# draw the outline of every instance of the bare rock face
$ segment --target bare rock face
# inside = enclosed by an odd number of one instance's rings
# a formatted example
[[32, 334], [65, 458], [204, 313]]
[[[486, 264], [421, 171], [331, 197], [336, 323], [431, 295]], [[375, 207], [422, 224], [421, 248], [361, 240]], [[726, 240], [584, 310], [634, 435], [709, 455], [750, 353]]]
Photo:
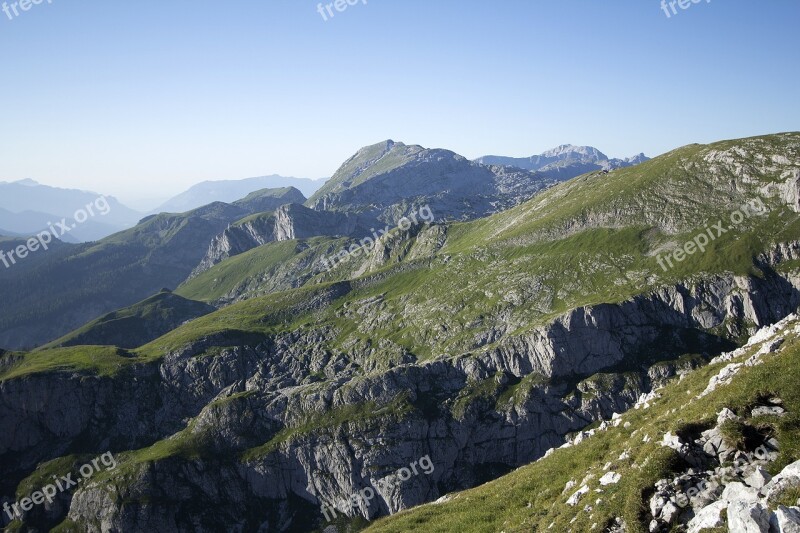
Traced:
[[[707, 330], [728, 327], [738, 335], [736, 323], [769, 324], [788, 314], [798, 303], [795, 281], [785, 278], [760, 279], [723, 276], [686, 286], [682, 285], [622, 302], [575, 309], [545, 325], [476, 352], [420, 362], [402, 347], [385, 340], [378, 346], [357, 343], [341, 351], [331, 349], [339, 333], [335, 328], [322, 327], [306, 332], [255, 335], [229, 332], [200, 339], [151, 363], [138, 365], [115, 377], [52, 374], [0, 382], [0, 415], [17, 430], [0, 436], [0, 453], [25, 469], [65, 453], [76, 442], [98, 435], [91, 444], [98, 452], [136, 450], [171, 436], [184, 449], [153, 462], [121, 462], [125, 481], [87, 483], [74, 493], [68, 517], [91, 531], [151, 529], [157, 531], [212, 531], [224, 525], [241, 529], [279, 531], [320, 526], [320, 505], [345, 499], [425, 455], [430, 456], [436, 470], [379, 492], [368, 506], [355, 506], [343, 514], [373, 518], [441, 497], [442, 493], [474, 486], [538, 458], [587, 425], [631, 408], [653, 383], [677, 371], [673, 366], [654, 371], [644, 364], [637, 379], [584, 380], [574, 387], [565, 384], [614, 366], [631, 354], [657, 350], [662, 357], [684, 353], [682, 343], [703, 335], [710, 347], [715, 339]], [[312, 304], [320, 307], [353, 289], [345, 282], [331, 286]], [[362, 306], [365, 324], [375, 322], [379, 307]], [[664, 502], [657, 516], [673, 520], [677, 513]], [[662, 342], [665, 330], [676, 344], [671, 349]], [[741, 520], [760, 517], [744, 508]], [[707, 494], [706, 502], [719, 498], [721, 491]]]
[[368, 235], [377, 222], [362, 216], [333, 212], [315, 211], [298, 204], [287, 204], [276, 209], [274, 213], [267, 213], [246, 219], [240, 223], [231, 225], [212, 240], [205, 256], [192, 273], [189, 280], [228, 258], [235, 256], [267, 243], [299, 239], [306, 239], [317, 236], [328, 236], [335, 237]]
[[800, 171], [795, 171], [785, 182], [780, 185], [780, 195], [782, 200], [796, 212], [800, 212]]

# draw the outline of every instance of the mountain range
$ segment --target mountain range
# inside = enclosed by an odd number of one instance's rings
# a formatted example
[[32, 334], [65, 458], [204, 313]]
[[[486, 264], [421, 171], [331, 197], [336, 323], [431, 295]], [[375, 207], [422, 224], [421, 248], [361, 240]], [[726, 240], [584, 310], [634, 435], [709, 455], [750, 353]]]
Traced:
[[[683, 146], [660, 156], [613, 162], [594, 149], [564, 146], [522, 166], [488, 159], [471, 161], [450, 151], [386, 141], [357, 150], [309, 199], [297, 189], [267, 189], [180, 213], [153, 214], [129, 229], [91, 244], [62, 244], [0, 272], [0, 345], [13, 351], [0, 351], [0, 419], [15, 430], [0, 432], [0, 497], [11, 502], [105, 452], [113, 452], [117, 465], [9, 523], [10, 528], [98, 531], [412, 531], [667, 531], [692, 522], [716, 527], [748, 520], [790, 521], [800, 485], [800, 400], [796, 385], [800, 347], [800, 269], [800, 132]], [[686, 507], [676, 505], [680, 491], [711, 479], [719, 490], [700, 490]], [[436, 216], [404, 224], [404, 219], [424, 208]], [[410, 473], [426, 457], [433, 469]], [[751, 466], [735, 472], [734, 458]]]
[[[0, 182], [0, 227], [7, 232], [0, 231], [0, 235], [27, 236], [43, 231], [63, 218], [72, 221], [77, 210], [85, 209], [87, 205], [94, 204], [101, 195], [93, 192], [52, 187], [40, 184], [29, 179], [12, 182]], [[85, 242], [95, 240], [132, 226], [141, 218], [141, 214], [126, 207], [114, 198], [102, 196], [109, 206], [106, 213], [97, 212], [73, 228], [62, 239], [69, 242]]]
[[285, 177], [277, 175], [270, 175], [239, 180], [228, 180], [206, 181], [193, 186], [186, 191], [172, 198], [153, 211], [153, 213], [167, 212], [172, 213], [181, 213], [215, 202], [230, 203], [244, 197], [254, 191], [262, 189], [277, 189], [289, 187], [294, 187], [307, 197], [315, 193], [323, 184], [325, 180], [314, 180], [302, 178]]
[[[0, 274], [0, 292], [8, 298], [9, 305], [0, 311], [0, 347], [27, 349], [45, 344], [102, 315], [137, 303], [162, 288], [174, 289], [183, 283], [195, 288], [199, 282], [193, 279], [223, 260], [252, 250], [270, 242], [321, 237], [354, 239], [367, 236], [388, 224], [389, 229], [405, 216], [426, 205], [438, 220], [469, 220], [495, 213], [521, 203], [560, 181], [541, 174], [508, 167], [478, 164], [450, 151], [386, 141], [363, 148], [346, 161], [325, 184], [276, 176], [236, 181], [206, 182], [193, 188], [164, 205], [157, 215], [148, 215], [131, 228], [76, 247], [60, 247], [54, 253], [41, 252], [36, 261], [25, 261]], [[253, 190], [262, 184], [301, 183], [308, 188], [323, 185], [308, 199], [294, 186]], [[216, 294], [216, 304], [240, 300], [244, 289], [240, 280], [225, 294]], [[209, 198], [234, 198], [228, 202], [218, 201], [183, 212], [173, 213], [170, 207], [193, 205]], [[273, 278], [274, 286], [297, 285], [293, 274], [289, 279]], [[64, 272], [72, 282], [63, 286], [54, 273]], [[332, 252], [333, 245], [321, 242], [320, 254]], [[116, 281], [121, 274], [127, 280], [121, 288]], [[38, 190], [41, 186], [16, 184]], [[43, 188], [50, 194], [57, 189]]]
[[624, 159], [610, 158], [595, 148], [586, 146], [577, 146], [566, 144], [547, 151], [541, 154], [523, 158], [519, 158], [499, 156], [486, 156], [476, 159], [477, 162], [488, 165], [497, 165], [510, 166], [538, 172], [552, 178], [567, 179], [589, 172], [601, 170], [610, 171], [635, 165], [650, 160], [643, 153]]

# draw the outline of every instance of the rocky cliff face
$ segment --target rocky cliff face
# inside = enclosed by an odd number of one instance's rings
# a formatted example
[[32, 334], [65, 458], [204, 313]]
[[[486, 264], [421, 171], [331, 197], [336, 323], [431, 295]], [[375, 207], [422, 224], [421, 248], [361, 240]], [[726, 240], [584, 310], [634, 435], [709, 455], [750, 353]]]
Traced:
[[298, 239], [306, 239], [317, 236], [329, 236], [333, 237], [348, 236], [353, 237], [370, 234], [370, 229], [378, 223], [366, 217], [342, 213], [315, 211], [298, 204], [288, 204], [280, 207], [273, 213], [265, 213], [256, 217], [251, 217], [230, 226], [212, 240], [205, 256], [189, 278], [190, 279], [205, 271], [224, 260], [270, 242]]
[[[334, 348], [338, 331], [326, 327], [307, 334], [288, 333], [241, 338], [234, 332], [197, 341], [155, 363], [136, 366], [113, 377], [88, 377], [61, 373], [10, 380], [0, 383], [0, 416], [18, 430], [0, 436], [2, 463], [18, 465], [18, 472], [3, 472], [12, 484], [40, 462], [62, 455], [76, 446], [98, 452], [113, 450], [121, 457], [118, 471], [80, 487], [71, 501], [68, 518], [90, 531], [148, 529], [210, 531], [222, 526], [239, 530], [283, 531], [319, 523], [321, 502], [337, 502], [427, 454], [436, 466], [432, 475], [412, 477], [343, 512], [371, 518], [434, 499], [447, 492], [476, 485], [533, 460], [591, 422], [628, 409], [656, 381], [681, 370], [675, 365], [651, 365], [692, 350], [697, 345], [725, 347], [727, 337], [780, 319], [799, 305], [800, 279], [771, 274], [764, 278], [723, 276], [670, 288], [615, 305], [607, 304], [576, 309], [543, 326], [473, 353], [422, 362], [391, 341]], [[332, 286], [328, 299], [350, 290], [348, 284]], [[169, 437], [148, 451], [121, 455]], [[583, 379], [601, 371], [607, 373], [603, 379]]]

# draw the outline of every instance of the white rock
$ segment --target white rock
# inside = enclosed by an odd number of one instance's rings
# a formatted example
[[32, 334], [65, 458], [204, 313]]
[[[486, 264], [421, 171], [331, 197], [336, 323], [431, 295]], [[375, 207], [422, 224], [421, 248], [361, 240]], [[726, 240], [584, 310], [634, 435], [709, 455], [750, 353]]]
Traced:
[[661, 512], [661, 520], [669, 524], [673, 523], [676, 519], [680, 513], [680, 508], [676, 506], [673, 502], [669, 501], [664, 507]]
[[730, 482], [725, 488], [720, 498], [723, 501], [729, 504], [738, 503], [757, 503], [760, 499], [757, 489], [747, 486], [740, 482]]
[[608, 472], [603, 476], [599, 479], [599, 483], [604, 486], [615, 484], [619, 482], [621, 478], [621, 475], [617, 473], [612, 471], [613, 472]]
[[678, 436], [674, 435], [670, 432], [667, 432], [662, 439], [661, 445], [672, 449], [677, 451], [681, 450], [683, 446], [681, 441]]
[[688, 533], [698, 533], [704, 529], [711, 528], [721, 527], [724, 523], [721, 517], [721, 512], [727, 508], [725, 502], [717, 501], [707, 506], [696, 512], [695, 517], [688, 523]]
[[775, 477], [776, 480], [786, 479], [791, 478], [795, 478], [800, 480], [800, 461], [797, 461], [788, 465], [777, 475]]
[[768, 501], [773, 501], [790, 488], [800, 486], [800, 460], [787, 466], [778, 474], [771, 479], [765, 486], [761, 488], [761, 494], [766, 495]]
[[748, 474], [745, 478], [745, 482], [747, 485], [756, 489], [761, 489], [773, 478], [765, 469], [760, 466], [756, 466]]
[[577, 482], [575, 480], [571, 480], [567, 482], [563, 491], [562, 494], [565, 493], [577, 485]]
[[764, 507], [757, 503], [739, 502], [729, 504], [727, 514], [729, 531], [739, 533], [769, 533], [770, 527], [770, 514]]
[[734, 412], [727, 408], [723, 408], [718, 414], [717, 421], [718, 426], [729, 420], [737, 422], [741, 421], [741, 418], [734, 413]]
[[786, 411], [782, 407], [776, 406], [760, 406], [753, 409], [751, 413], [751, 417], [764, 416], [780, 416], [784, 415]]
[[725, 367], [716, 375], [711, 378], [707, 387], [699, 396], [699, 399], [711, 393], [720, 385], [730, 383], [734, 377], [742, 367], [743, 363], [731, 363]]
[[589, 487], [586, 485], [584, 485], [574, 493], [567, 501], [567, 505], [573, 506], [577, 505], [581, 498], [590, 491]]
[[668, 500], [664, 497], [657, 494], [651, 498], [650, 503], [650, 512], [651, 516], [656, 517], [660, 515], [663, 508], [666, 504]]

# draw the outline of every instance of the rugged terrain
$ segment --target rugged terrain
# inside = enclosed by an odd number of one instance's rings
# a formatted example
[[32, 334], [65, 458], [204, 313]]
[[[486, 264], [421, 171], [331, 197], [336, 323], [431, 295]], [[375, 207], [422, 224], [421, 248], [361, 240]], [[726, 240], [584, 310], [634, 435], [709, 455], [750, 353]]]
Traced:
[[334, 175], [308, 200], [307, 205], [318, 210], [341, 211], [365, 215], [393, 224], [413, 210], [428, 205], [442, 220], [466, 220], [488, 215], [512, 206], [531, 197], [554, 183], [554, 179], [520, 169], [498, 166], [488, 166], [473, 162], [451, 151], [439, 149], [430, 149], [388, 140], [362, 149], [341, 166]]
[[[110, 450], [120, 463], [49, 506], [39, 506], [12, 525], [95, 531], [146, 529], [154, 531], [308, 531], [328, 526], [322, 511], [424, 457], [432, 459], [434, 471], [377, 489], [374, 497], [337, 511], [336, 526], [349, 527], [509, 475], [476, 491], [484, 507], [473, 504], [469, 491], [440, 507], [428, 506], [374, 526], [407, 530], [441, 511], [435, 523], [514, 530], [535, 525], [589, 530], [586, 523], [570, 526], [574, 506], [549, 508], [578, 470], [610, 461], [609, 445], [597, 445], [580, 464], [569, 459], [594, 444], [578, 444], [532, 465], [530, 481], [514, 469], [535, 461], [570, 437], [626, 411], [657, 387], [681, 387], [670, 379], [708, 381], [712, 358], [733, 350], [761, 328], [787, 318], [800, 304], [800, 134], [782, 134], [681, 148], [645, 163], [610, 173], [594, 172], [551, 187], [530, 174], [518, 196], [487, 196], [460, 208], [460, 189], [440, 188], [438, 194], [416, 185], [417, 198], [406, 203], [400, 193], [418, 164], [433, 159], [444, 182], [481, 178], [496, 195], [506, 171], [478, 165], [445, 153], [390, 143], [361, 150], [308, 204], [317, 209], [395, 222], [424, 201], [462, 221], [398, 227], [330, 269], [322, 259], [352, 245], [353, 236], [344, 230], [321, 235], [285, 234], [282, 239], [257, 241], [276, 229], [275, 214], [240, 220], [255, 247], [225, 255], [179, 288], [177, 295], [222, 306], [138, 347], [72, 346], [0, 355], [0, 418], [16, 430], [0, 435], [4, 498], [17, 500], [43, 480]], [[685, 473], [644, 446], [653, 459], [645, 491], [635, 484], [593, 519], [599, 527], [638, 529], [670, 524], [658, 497], [649, 518], [650, 497], [667, 489], [660, 480]], [[701, 424], [725, 403], [745, 425], [747, 403], [729, 401], [720, 387], [686, 421]], [[676, 252], [720, 222], [723, 231], [680, 261]], [[506, 483], [534, 487], [519, 504], [491, 488]], [[772, 396], [794, 406], [786, 378], [757, 405], [769, 408]], [[779, 467], [798, 459], [792, 446], [779, 442]], [[678, 448], [699, 435], [677, 426]], [[568, 461], [554, 480], [542, 463]], [[649, 432], [634, 411], [624, 419]], [[567, 499], [591, 482], [582, 475]], [[790, 355], [765, 364], [764, 369], [793, 360]], [[231, 230], [220, 218], [216, 238]], [[706, 473], [720, 467], [711, 460], [701, 465]], [[488, 507], [502, 498], [503, 512]], [[671, 268], [661, 268], [665, 257], [673, 257]], [[730, 361], [753, 354], [735, 351]]]

